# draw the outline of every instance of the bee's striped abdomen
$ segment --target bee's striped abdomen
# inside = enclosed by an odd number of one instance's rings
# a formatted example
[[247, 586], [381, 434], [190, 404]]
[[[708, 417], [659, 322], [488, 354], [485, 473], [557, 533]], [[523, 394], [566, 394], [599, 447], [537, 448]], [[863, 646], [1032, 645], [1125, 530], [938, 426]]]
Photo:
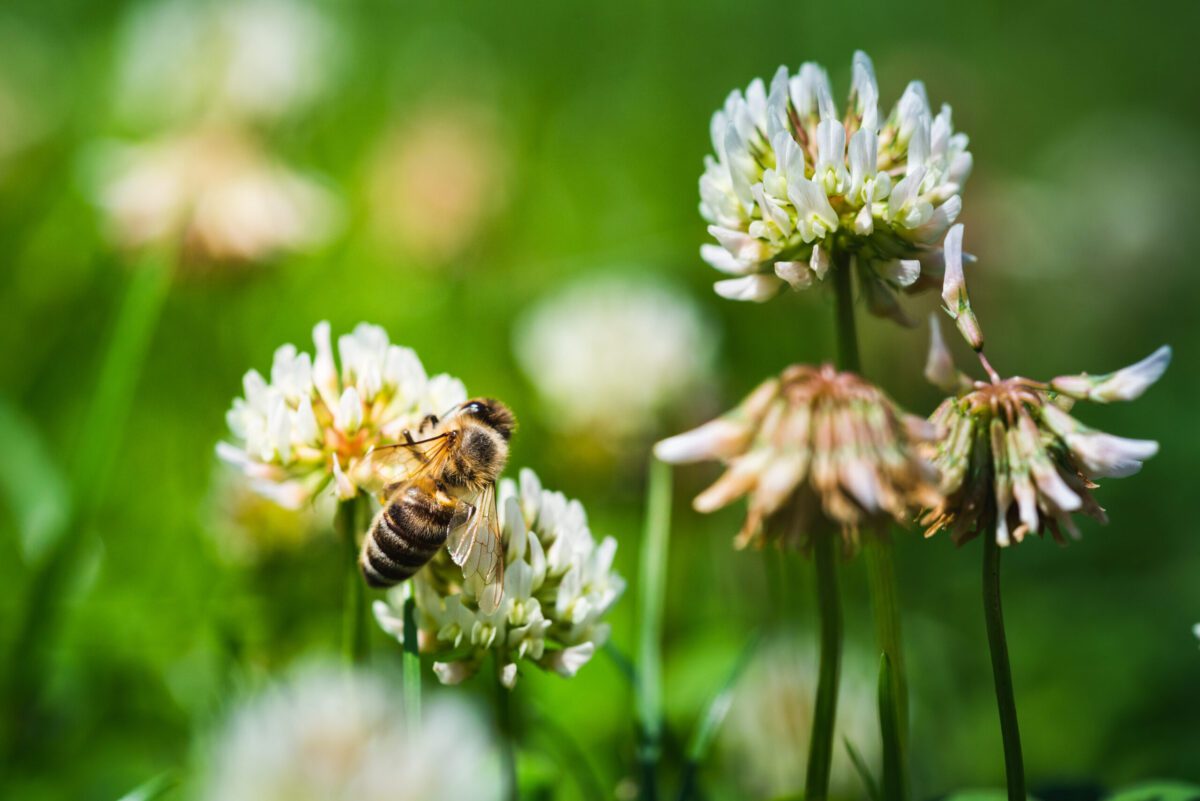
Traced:
[[413, 486], [400, 490], [377, 516], [364, 542], [360, 557], [360, 567], [367, 582], [374, 587], [388, 587], [408, 579], [421, 567], [429, 562], [446, 541], [454, 509], [454, 503], [444, 496], [439, 497]]

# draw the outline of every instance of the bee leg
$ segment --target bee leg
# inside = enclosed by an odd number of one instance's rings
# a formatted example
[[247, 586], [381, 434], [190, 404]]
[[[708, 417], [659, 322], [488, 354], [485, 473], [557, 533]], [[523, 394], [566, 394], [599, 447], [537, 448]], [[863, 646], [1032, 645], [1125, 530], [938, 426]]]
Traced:
[[431, 429], [439, 423], [439, 419], [437, 415], [433, 414], [427, 414], [418, 428], [418, 433], [420, 434], [424, 433], [427, 429]]

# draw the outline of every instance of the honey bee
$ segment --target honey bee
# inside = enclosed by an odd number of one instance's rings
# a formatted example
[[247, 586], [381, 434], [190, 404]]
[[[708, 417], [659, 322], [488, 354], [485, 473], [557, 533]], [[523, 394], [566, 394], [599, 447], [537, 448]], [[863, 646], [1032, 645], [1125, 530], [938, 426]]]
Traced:
[[510, 437], [516, 420], [504, 403], [482, 397], [459, 404], [441, 418], [429, 414], [418, 427], [416, 437], [406, 429], [401, 443], [375, 448], [364, 457], [371, 477], [366, 488], [378, 492], [382, 506], [363, 541], [359, 558], [360, 570], [368, 585], [378, 588], [391, 587], [411, 577], [445, 545], [453, 561], [462, 568], [464, 579], [481, 578], [483, 589], [479, 594], [480, 608], [487, 613], [496, 610], [503, 595], [504, 554], [496, 509], [496, 482], [508, 459]]

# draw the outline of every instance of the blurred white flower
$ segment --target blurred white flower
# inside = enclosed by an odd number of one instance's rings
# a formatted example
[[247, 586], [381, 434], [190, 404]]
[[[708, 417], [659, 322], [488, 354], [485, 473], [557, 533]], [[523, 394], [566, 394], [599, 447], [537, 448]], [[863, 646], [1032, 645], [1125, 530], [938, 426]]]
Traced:
[[[612, 569], [617, 543], [611, 536], [597, 543], [591, 532], [581, 503], [543, 488], [532, 470], [522, 469], [519, 484], [508, 478], [500, 482], [498, 501], [506, 559], [504, 595], [497, 611], [488, 615], [478, 608], [478, 584], [462, 584], [462, 572], [443, 550], [410, 581], [416, 604], [421, 652], [434, 655], [436, 674], [443, 683], [455, 684], [473, 675], [492, 651], [502, 666], [501, 678], [510, 689], [516, 682], [518, 663], [525, 660], [568, 677], [573, 676], [607, 640], [610, 626], [602, 620], [624, 590], [625, 581]], [[376, 601], [374, 608], [379, 625], [403, 642], [403, 604], [410, 590], [405, 584], [391, 590], [386, 601]]]
[[166, 122], [216, 116], [250, 120], [273, 120], [307, 104], [324, 89], [331, 71], [336, 36], [316, 4], [285, 0], [163, 0], [139, 6], [127, 25], [121, 46], [116, 95], [123, 111], [133, 119]]
[[734, 90], [712, 120], [711, 135], [715, 156], [707, 156], [700, 184], [700, 210], [718, 244], [703, 245], [700, 254], [711, 266], [734, 277], [716, 283], [717, 293], [730, 299], [766, 301], [786, 284], [799, 291], [823, 280], [837, 254], [855, 259], [870, 309], [877, 314], [903, 319], [894, 290], [913, 287], [923, 273], [940, 279], [940, 241], [961, 210], [960, 192], [973, 164], [964, 133], [954, 134], [949, 105], [933, 114], [922, 83], [911, 82], [888, 117], [880, 118], [878, 89], [872, 63], [863, 52], [854, 53], [851, 90], [844, 118], [839, 118], [826, 70], [814, 63], [804, 63], [795, 76], [781, 66], [768, 86], [758, 78], [743, 92]]
[[203, 512], [202, 524], [211, 533], [221, 558], [233, 564], [248, 564], [301, 547], [323, 534], [331, 533], [330, 523], [334, 513], [332, 496], [319, 496], [314, 503], [296, 509], [283, 507], [255, 491], [245, 480], [241, 471], [221, 461], [215, 471], [208, 501]]
[[201, 798], [214, 801], [422, 801], [433, 799], [498, 799], [501, 782], [488, 725], [460, 700], [441, 696], [423, 705], [419, 734], [410, 732], [397, 690], [370, 674], [331, 667], [311, 667], [286, 682], [273, 687], [238, 708], [217, 735], [210, 753]]
[[500, 144], [500, 136], [494, 115], [486, 108], [462, 104], [447, 103], [413, 112], [394, 130], [386, 135], [368, 167], [368, 192], [372, 228], [383, 246], [415, 256], [419, 262], [445, 264], [456, 258], [475, 241], [484, 227], [504, 203], [506, 191], [507, 156]]
[[426, 414], [441, 414], [467, 398], [462, 382], [444, 373], [429, 378], [414, 351], [390, 343], [384, 329], [361, 322], [352, 333], [338, 338], [340, 371], [335, 363], [329, 323], [323, 321], [313, 328], [315, 355], [300, 352], [290, 343], [275, 350], [269, 381], [254, 369], [247, 372], [243, 381], [245, 396], [236, 399], [226, 417], [236, 443], [218, 443], [218, 456], [243, 470], [254, 490], [287, 508], [297, 508], [311, 500], [330, 480], [336, 481], [339, 497], [349, 497], [357, 492], [357, 466], [374, 445], [397, 441], [405, 428], [414, 428]]
[[714, 329], [696, 306], [682, 293], [648, 280], [612, 276], [582, 280], [540, 301], [517, 324], [514, 343], [517, 360], [550, 409], [550, 421], [568, 431], [591, 431], [603, 437], [626, 437], [651, 431], [661, 414], [686, 398], [710, 379], [716, 346]]
[[[762, 798], [782, 797], [803, 787], [815, 699], [818, 660], [816, 651], [810, 644], [787, 638], [779, 638], [765, 644], [739, 680], [717, 745], [745, 797]], [[848, 652], [843, 667], [834, 738], [837, 745], [834, 752], [830, 789], [830, 797], [865, 798], [864, 787], [842, 743], [847, 739], [861, 755], [876, 776], [880, 762], [880, 734], [877, 720], [875, 680], [867, 664]]]
[[106, 215], [109, 234], [120, 246], [128, 248], [178, 244], [186, 261], [199, 264], [258, 262], [284, 251], [302, 251], [319, 245], [332, 234], [339, 216], [335, 199], [318, 184], [275, 161], [254, 139], [228, 128], [206, 127], [137, 145], [115, 145], [98, 152], [96, 201]]

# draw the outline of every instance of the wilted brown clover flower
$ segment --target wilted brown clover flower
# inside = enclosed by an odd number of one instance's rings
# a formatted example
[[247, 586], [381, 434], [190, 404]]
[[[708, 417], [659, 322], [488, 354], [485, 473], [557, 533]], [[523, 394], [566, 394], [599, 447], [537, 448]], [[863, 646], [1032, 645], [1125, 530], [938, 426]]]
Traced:
[[736, 409], [694, 430], [659, 442], [654, 449], [657, 457], [672, 464], [717, 459], [729, 465], [725, 473], [693, 501], [698, 512], [712, 512], [745, 495], [749, 500], [748, 516], [734, 543], [739, 549], [752, 542], [761, 547], [769, 538], [789, 547], [805, 547], [810, 535], [823, 528], [839, 528], [848, 545], [856, 544], [860, 527], [908, 520], [912, 510], [938, 504], [935, 473], [914, 446], [931, 440], [936, 430], [923, 419], [905, 413], [878, 388], [853, 373], [840, 372], [828, 364], [818, 367], [795, 365], [761, 384]]
[[1157, 442], [1116, 437], [1085, 426], [1068, 413], [1076, 399], [1104, 403], [1136, 399], [1163, 374], [1171, 359], [1171, 348], [1163, 346], [1141, 362], [1110, 374], [1061, 376], [1046, 383], [1020, 377], [1001, 379], [983, 355], [983, 337], [967, 298], [961, 263], [962, 225], [956, 225], [947, 237], [944, 301], [964, 337], [978, 353], [990, 380], [975, 382], [956, 369], [934, 319], [926, 375], [933, 383], [957, 394], [943, 401], [930, 418], [943, 434], [936, 443], [924, 446], [942, 478], [943, 501], [925, 513], [926, 537], [948, 528], [955, 542], [962, 543], [990, 529], [1001, 546], [1047, 530], [1061, 542], [1063, 528], [1074, 537], [1080, 536], [1071, 515], [1080, 512], [1107, 523], [1104, 511], [1091, 496], [1095, 478], [1128, 476], [1138, 471], [1143, 461], [1158, 452]]

